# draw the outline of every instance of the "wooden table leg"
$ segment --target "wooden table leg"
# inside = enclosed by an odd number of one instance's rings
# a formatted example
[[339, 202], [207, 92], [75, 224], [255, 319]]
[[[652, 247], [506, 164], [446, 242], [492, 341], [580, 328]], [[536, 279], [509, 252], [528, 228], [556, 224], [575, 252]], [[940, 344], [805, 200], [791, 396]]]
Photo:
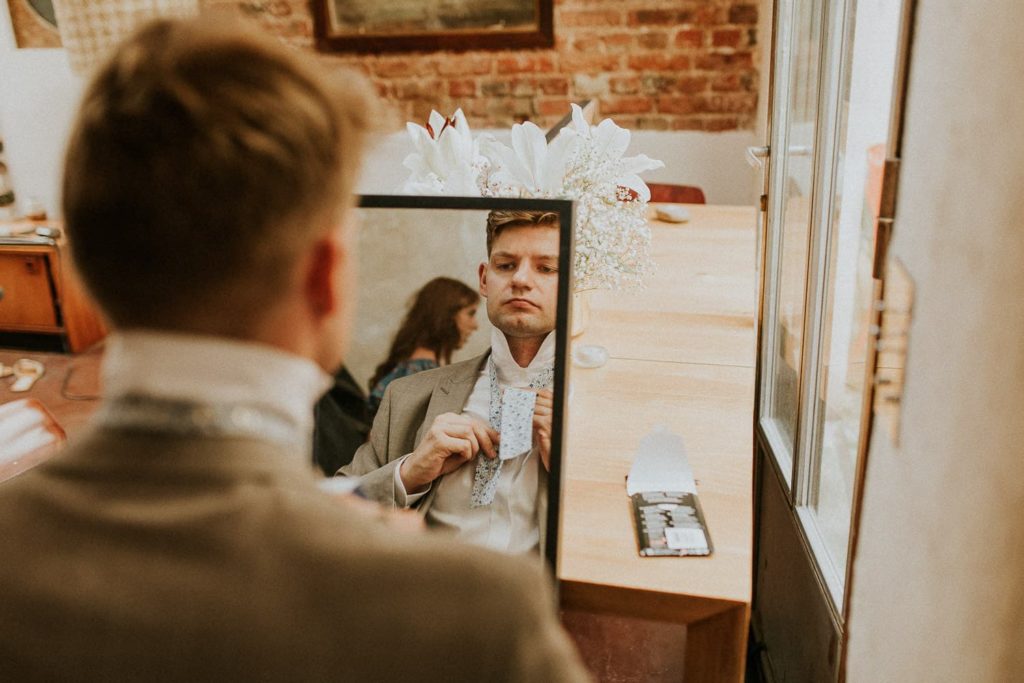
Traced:
[[707, 618], [687, 625], [684, 678], [686, 683], [742, 683], [744, 678], [749, 614], [748, 605], [738, 605]]

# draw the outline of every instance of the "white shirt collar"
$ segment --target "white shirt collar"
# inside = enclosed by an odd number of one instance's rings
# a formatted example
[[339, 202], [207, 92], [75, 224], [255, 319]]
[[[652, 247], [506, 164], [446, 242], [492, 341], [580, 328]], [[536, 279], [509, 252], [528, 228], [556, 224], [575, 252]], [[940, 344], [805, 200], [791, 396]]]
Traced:
[[135, 394], [157, 398], [206, 404], [238, 404], [268, 408], [293, 420], [300, 429], [311, 432], [313, 424], [313, 405], [332, 384], [332, 378], [312, 361], [265, 345], [217, 337], [137, 330], [112, 334], [108, 340], [103, 365], [103, 384], [105, 397], [112, 398]]
[[492, 328], [491, 339], [491, 353], [497, 372], [499, 382], [504, 385], [527, 386], [538, 374], [554, 365], [555, 356], [556, 336], [554, 332], [548, 334], [535, 356], [527, 367], [523, 368], [512, 357], [505, 334], [496, 328]]

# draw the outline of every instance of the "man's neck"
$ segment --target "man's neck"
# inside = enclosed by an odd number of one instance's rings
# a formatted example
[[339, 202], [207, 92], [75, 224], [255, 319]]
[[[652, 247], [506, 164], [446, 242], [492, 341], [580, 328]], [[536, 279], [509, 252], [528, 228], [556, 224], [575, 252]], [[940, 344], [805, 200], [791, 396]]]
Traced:
[[547, 335], [532, 337], [511, 337], [506, 334], [506, 338], [510, 353], [513, 359], [520, 367], [525, 368], [529, 365], [537, 354]]

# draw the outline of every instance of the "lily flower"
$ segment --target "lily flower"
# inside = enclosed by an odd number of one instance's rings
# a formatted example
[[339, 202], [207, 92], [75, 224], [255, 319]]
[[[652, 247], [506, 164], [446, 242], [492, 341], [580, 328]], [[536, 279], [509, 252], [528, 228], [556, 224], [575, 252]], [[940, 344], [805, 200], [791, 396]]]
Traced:
[[492, 177], [495, 182], [518, 189], [527, 196], [548, 197], [565, 197], [565, 182], [567, 169], [575, 153], [577, 141], [576, 131], [564, 130], [549, 144], [543, 131], [531, 122], [513, 125], [511, 133], [512, 148], [494, 140], [488, 140], [483, 150], [491, 159], [492, 164], [496, 169]]
[[615, 192], [620, 200], [622, 196], [634, 197], [645, 202], [650, 200], [650, 192], [645, 182], [640, 178], [639, 173], [664, 167], [664, 163], [642, 154], [631, 157], [623, 157], [631, 139], [631, 132], [618, 126], [610, 119], [604, 119], [596, 126], [591, 126], [585, 119], [581, 108], [576, 104], [572, 104], [572, 128], [580, 140], [579, 157], [575, 166], [579, 173], [593, 184], [613, 183], [618, 188], [625, 188], [631, 191], [626, 193]]
[[457, 109], [451, 118], [444, 117], [436, 111], [432, 111], [425, 127], [407, 122], [407, 129], [416, 151], [404, 158], [403, 165], [412, 172], [403, 187], [403, 193], [466, 196], [477, 196], [481, 194], [479, 180], [481, 173], [489, 162], [479, 153], [479, 143], [474, 140], [468, 123], [461, 109]]

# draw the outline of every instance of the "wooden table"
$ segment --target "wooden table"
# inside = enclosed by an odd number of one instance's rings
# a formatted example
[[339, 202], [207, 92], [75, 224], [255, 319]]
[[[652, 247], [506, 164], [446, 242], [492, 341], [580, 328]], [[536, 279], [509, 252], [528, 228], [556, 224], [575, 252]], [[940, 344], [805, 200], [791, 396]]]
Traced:
[[[653, 256], [658, 268], [645, 291], [630, 293], [597, 292], [592, 296], [590, 324], [573, 344], [599, 344], [609, 349], [610, 361], [600, 369], [571, 368], [559, 575], [563, 607], [686, 624], [685, 669], [687, 681], [742, 681], [752, 582], [752, 438], [756, 297], [755, 244], [756, 214], [752, 207], [692, 206], [690, 222], [681, 224], [653, 223]], [[714, 548], [712, 557], [639, 558], [629, 503], [624, 482], [641, 437], [660, 424], [684, 438]]]
[[[71, 266], [67, 246], [62, 234], [62, 224], [55, 222], [21, 221], [0, 223], [0, 333], [7, 332], [52, 336], [63, 350], [77, 353], [89, 348], [106, 334], [105, 326]], [[37, 228], [54, 229], [56, 237], [45, 237], [32, 233]]]

